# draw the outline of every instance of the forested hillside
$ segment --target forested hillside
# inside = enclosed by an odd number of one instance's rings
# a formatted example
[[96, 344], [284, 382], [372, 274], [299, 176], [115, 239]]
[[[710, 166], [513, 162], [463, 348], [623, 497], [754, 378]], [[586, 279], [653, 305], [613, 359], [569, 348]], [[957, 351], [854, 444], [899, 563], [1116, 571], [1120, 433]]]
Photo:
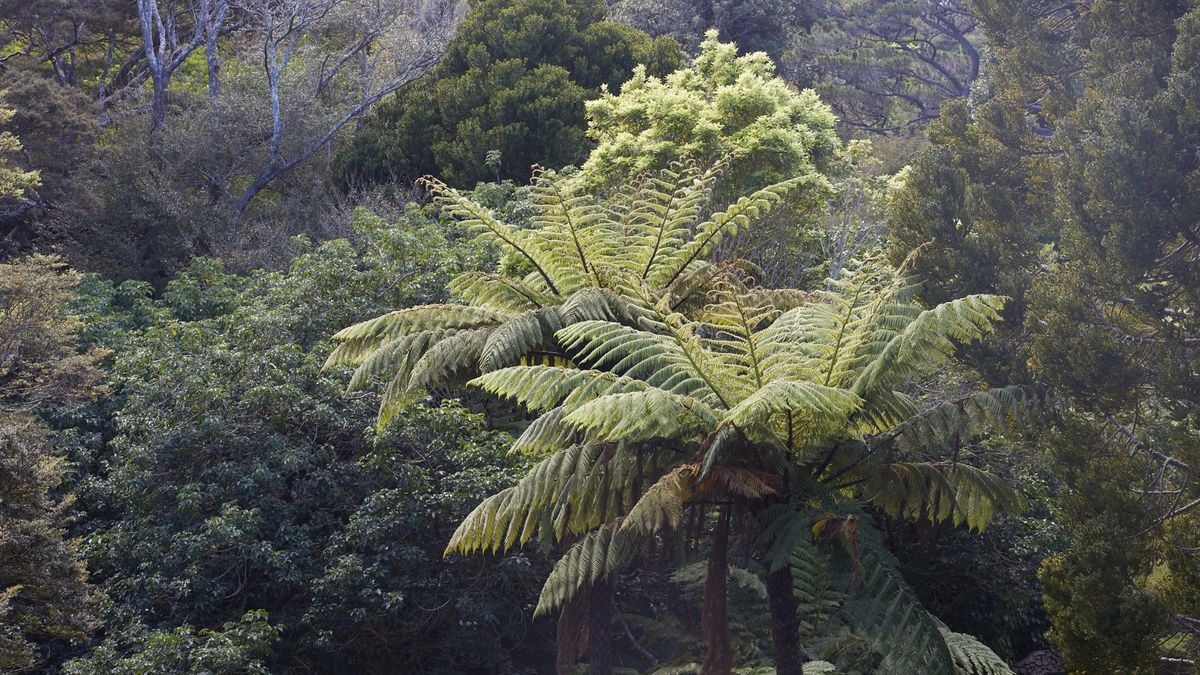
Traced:
[[85, 674], [406, 673], [905, 675], [1183, 674], [1200, 672], [1200, 30], [1200, 3], [1190, 0], [0, 0], [0, 672]]

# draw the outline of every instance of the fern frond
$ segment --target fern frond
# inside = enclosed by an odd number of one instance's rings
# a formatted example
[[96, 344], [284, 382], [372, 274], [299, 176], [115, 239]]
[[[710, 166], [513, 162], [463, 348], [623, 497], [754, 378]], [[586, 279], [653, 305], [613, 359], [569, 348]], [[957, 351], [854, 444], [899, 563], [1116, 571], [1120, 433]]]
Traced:
[[765, 382], [764, 363], [759, 352], [762, 339], [762, 329], [771, 324], [780, 312], [772, 305], [756, 304], [756, 297], [725, 282], [719, 290], [719, 301], [705, 308], [700, 320], [716, 334], [706, 341], [714, 350], [723, 354], [727, 360], [735, 364], [740, 372], [753, 381], [755, 387], [762, 387]]
[[866, 499], [892, 517], [935, 522], [952, 521], [956, 526], [965, 524], [969, 529], [982, 531], [989, 523], [997, 510], [1017, 511], [1023, 507], [1023, 499], [1008, 484], [988, 472], [960, 463], [946, 465], [918, 462], [884, 464], [862, 463], [849, 472], [864, 481], [860, 490]]
[[918, 408], [915, 401], [909, 396], [901, 392], [886, 390], [878, 390], [866, 400], [853, 419], [856, 430], [863, 435], [879, 434], [905, 425], [913, 420], [918, 414]]
[[593, 468], [601, 456], [603, 450], [592, 443], [563, 448], [539, 462], [515, 485], [485, 499], [462, 521], [451, 538], [445, 554], [457, 553], [466, 555], [476, 551], [502, 552], [523, 545], [545, 528], [565, 498], [592, 474]]
[[1014, 424], [1020, 426], [1031, 426], [1045, 420], [1044, 413], [1050, 403], [1049, 398], [1028, 387], [1014, 385], [973, 392], [961, 400], [945, 402], [919, 413], [915, 412], [896, 425], [896, 434], [924, 445], [929, 445], [950, 440], [969, 438], [985, 428], [994, 428], [1005, 434]]
[[773, 416], [790, 414], [798, 433], [822, 435], [841, 423], [861, 405], [861, 399], [846, 390], [805, 382], [782, 380], [768, 383], [728, 411], [721, 422], [747, 429], [766, 426], [771, 423]]
[[499, 312], [521, 312], [545, 307], [557, 303], [556, 299], [527, 284], [524, 280], [506, 276], [475, 271], [463, 273], [454, 278], [447, 287], [449, 291], [460, 298], [469, 305], [490, 308]]
[[639, 499], [630, 510], [621, 523], [620, 529], [647, 535], [665, 530], [677, 528], [683, 519], [684, 506], [695, 492], [695, 481], [699, 471], [698, 465], [687, 464], [675, 468], [658, 479]]
[[591, 284], [600, 285], [595, 266], [603, 261], [605, 250], [614, 244], [605, 236], [607, 229], [596, 225], [605, 218], [604, 209], [593, 203], [588, 195], [566, 195], [553, 173], [536, 166], [529, 189], [530, 198], [534, 208], [533, 231], [540, 241], [553, 276], [564, 295]]
[[994, 323], [999, 321], [1005, 298], [993, 295], [973, 295], [943, 303], [921, 313], [901, 331], [889, 340], [861, 371], [852, 385], [852, 390], [861, 395], [877, 388], [887, 387], [898, 382], [910, 380], [929, 372], [948, 361], [956, 351], [956, 343], [968, 343], [978, 340], [991, 331]]
[[740, 229], [747, 227], [752, 221], [765, 215], [785, 199], [788, 194], [802, 185], [812, 183], [812, 177], [802, 176], [785, 180], [761, 189], [748, 196], [741, 197], [737, 202], [724, 210], [713, 214], [709, 219], [696, 226], [694, 236], [676, 249], [661, 256], [646, 278], [655, 286], [670, 287], [692, 262], [707, 254], [723, 237], [733, 235]]
[[422, 355], [434, 344], [457, 332], [454, 328], [422, 331], [391, 339], [374, 350], [355, 370], [347, 386], [347, 392], [359, 390], [377, 378], [387, 375], [393, 380], [399, 379], [405, 389], [413, 367]]
[[543, 454], [564, 448], [576, 442], [578, 434], [577, 428], [562, 421], [566, 410], [565, 406], [558, 406], [545, 412], [527, 426], [514, 442], [511, 448], [512, 453]]
[[614, 323], [589, 321], [573, 324], [556, 334], [560, 344], [574, 354], [577, 363], [636, 378], [670, 393], [698, 398], [710, 407], [724, 407], [732, 397], [723, 385], [737, 384], [737, 377], [695, 338], [675, 332], [665, 335], [638, 330]]
[[641, 538], [628, 531], [621, 531], [617, 522], [605, 525], [586, 535], [566, 552], [555, 565], [545, 583], [534, 612], [535, 617], [554, 611], [568, 601], [585, 585], [592, 585], [606, 578], [634, 558], [642, 542]]
[[562, 405], [570, 412], [579, 406], [601, 396], [634, 391], [644, 391], [650, 387], [637, 379], [597, 370], [583, 370], [554, 366], [517, 366], [485, 373], [469, 383], [493, 394], [514, 400], [531, 410], [544, 411]]
[[989, 648], [973, 636], [967, 634], [954, 632], [944, 627], [940, 629], [944, 640], [951, 654], [955, 668], [954, 675], [1014, 675], [1014, 671], [997, 655]]
[[586, 431], [589, 438], [598, 441], [613, 441], [636, 442], [657, 438], [700, 439], [717, 424], [718, 415], [703, 402], [693, 397], [680, 395], [654, 388], [611, 394], [597, 398], [581, 405], [564, 418], [565, 422]]
[[849, 596], [842, 609], [852, 628], [867, 638], [872, 649], [882, 657], [877, 672], [888, 675], [908, 675], [915, 673], [934, 675], [953, 675], [953, 662], [946, 644], [935, 621], [919, 603], [912, 591], [895, 570], [881, 561], [865, 556], [866, 571], [860, 587]]
[[553, 346], [554, 335], [563, 325], [559, 307], [553, 306], [528, 311], [510, 317], [494, 328], [488, 337], [481, 351], [479, 369], [485, 372], [492, 371], [503, 367], [515, 365], [521, 357], [539, 349], [543, 350]]
[[328, 368], [337, 365], [359, 363], [383, 343], [398, 337], [428, 330], [469, 329], [498, 324], [504, 317], [491, 309], [480, 307], [453, 305], [424, 305], [391, 312], [353, 325], [339, 331], [332, 336], [333, 341], [342, 343], [327, 357], [324, 367]]
[[[433, 386], [464, 379], [476, 373], [483, 348], [494, 329], [488, 327], [459, 331], [441, 340], [429, 347], [414, 365], [407, 387], [407, 392], [411, 393], [425, 390]], [[385, 400], [392, 395], [392, 388], [385, 395]]]
[[628, 213], [629, 230], [627, 245], [630, 264], [641, 279], [647, 279], [660, 261], [670, 255], [686, 242], [704, 204], [710, 197], [720, 164], [701, 174], [694, 164], [681, 164], [661, 170], [657, 176], [646, 177]]
[[546, 242], [534, 232], [515, 228], [498, 220], [489, 209], [466, 197], [450, 186], [435, 178], [427, 176], [420, 180], [433, 194], [435, 203], [470, 230], [520, 256], [533, 267], [550, 293], [556, 296], [562, 295], [554, 277], [556, 270], [555, 264], [561, 258], [548, 247]]

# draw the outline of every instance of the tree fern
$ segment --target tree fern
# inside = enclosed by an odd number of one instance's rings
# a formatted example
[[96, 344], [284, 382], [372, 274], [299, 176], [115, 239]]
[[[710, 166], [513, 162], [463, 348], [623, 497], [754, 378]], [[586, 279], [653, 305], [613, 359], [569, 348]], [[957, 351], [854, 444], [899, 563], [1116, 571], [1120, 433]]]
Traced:
[[[380, 427], [403, 398], [425, 388], [528, 361], [563, 359], [554, 335], [565, 326], [584, 321], [614, 321], [649, 332], [667, 332], [663, 319], [682, 298], [677, 291], [685, 290], [690, 301], [706, 302], [711, 285], [723, 275], [722, 268], [700, 258], [710, 245], [723, 232], [746, 226], [778, 203], [794, 182], [785, 182], [754, 194], [703, 223], [696, 223], [709, 196], [717, 166], [703, 173], [691, 166], [676, 166], [602, 202], [585, 195], [567, 194], [560, 180], [550, 172], [537, 171], [529, 188], [533, 212], [532, 228], [520, 228], [501, 221], [493, 212], [434, 178], [423, 181], [441, 209], [486, 241], [519, 258], [534, 271], [523, 278], [479, 271], [468, 271], [453, 279], [448, 288], [466, 304], [431, 305], [400, 310], [351, 326], [333, 336], [338, 344], [325, 365], [358, 365], [349, 388], [362, 388], [379, 379], [388, 382], [380, 408]], [[675, 281], [687, 271], [688, 289], [672, 289], [665, 280]]]
[[[871, 461], [868, 454], [847, 452], [860, 433], [914, 434], [914, 403], [887, 387], [924, 367], [913, 363], [921, 354], [943, 359], [956, 342], [981, 337], [997, 317], [998, 299], [979, 296], [924, 311], [904, 303], [911, 283], [876, 266], [864, 266], [827, 292], [808, 297], [809, 303], [784, 311], [763, 302], [734, 277], [726, 276], [710, 291], [713, 301], [694, 319], [668, 313], [650, 331], [599, 318], [573, 322], [555, 333], [555, 341], [578, 369], [520, 365], [480, 376], [474, 383], [544, 413], [515, 446], [549, 453], [556, 442], [623, 448], [649, 441], [695, 447], [695, 453], [662, 454], [661, 474], [610, 461], [603, 471], [605, 484], [627, 490], [637, 482], [647, 486], [624, 510], [611, 510], [616, 501], [596, 490], [578, 491], [601, 466], [595, 463], [560, 487], [547, 486], [541, 469], [532, 471], [538, 490], [521, 483], [513, 493], [471, 517], [454, 541], [465, 552], [480, 539], [494, 546], [523, 542], [535, 532], [533, 512], [556, 521], [553, 535], [588, 532], [568, 561], [556, 570], [541, 609], [551, 609], [583, 585], [610, 573], [615, 563], [624, 561], [621, 535], [647, 537], [679, 527], [688, 502], [715, 497], [751, 503], [778, 492], [782, 475], [808, 476], [790, 489], [865, 500], [896, 517], [929, 519], [982, 528], [997, 509], [1020, 506], [1013, 492], [992, 476], [966, 465]], [[873, 553], [861, 557], [861, 591], [841, 607], [891, 671], [948, 672], [949, 656], [932, 620], [919, 607], [897, 574]], [[783, 563], [801, 569], [815, 560], [799, 557], [793, 546]], [[856, 534], [847, 529], [839, 533], [848, 547]], [[808, 526], [788, 535], [810, 537]], [[564, 509], [572, 515], [562, 526]]]

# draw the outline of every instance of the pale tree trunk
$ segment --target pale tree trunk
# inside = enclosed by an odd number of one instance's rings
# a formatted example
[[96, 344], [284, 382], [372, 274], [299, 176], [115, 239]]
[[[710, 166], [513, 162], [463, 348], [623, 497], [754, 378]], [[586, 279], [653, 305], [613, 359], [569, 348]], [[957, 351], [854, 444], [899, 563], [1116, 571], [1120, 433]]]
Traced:
[[[137, 0], [136, 8], [141, 32], [147, 69], [152, 85], [152, 96], [149, 133], [153, 134], [160, 129], [165, 122], [169, 82], [177, 68], [204, 42], [207, 34], [215, 56], [215, 42], [224, 18], [226, 0], [199, 0], [199, 4], [191, 6], [187, 14], [191, 15], [193, 33], [189, 42], [180, 45], [178, 33], [176, 3], [167, 0], [165, 8], [160, 7], [160, 0]], [[181, 17], [184, 12], [177, 12]]]
[[208, 74], [209, 94], [212, 99], [216, 99], [220, 94], [220, 72], [221, 64], [218, 46], [221, 30], [228, 7], [228, 0], [212, 0], [212, 7], [205, 17], [205, 25], [204, 29], [206, 46], [205, 53]]
[[[340, 4], [349, 0], [291, 0], [275, 3], [259, 0], [239, 0], [248, 9], [254, 7], [260, 18], [263, 38], [262, 52], [272, 119], [272, 132], [267, 144], [267, 159], [237, 201], [236, 212], [243, 215], [256, 195], [278, 178], [309, 159], [333, 140], [343, 128], [363, 115], [381, 99], [421, 76], [441, 58], [450, 28], [447, 24], [448, 8], [453, 5], [443, 0], [434, 0], [424, 7], [430, 15], [418, 18], [430, 27], [416, 51], [408, 55], [394, 71], [374, 84], [363, 81], [359, 100], [347, 103], [344, 113], [327, 127], [321, 136], [309, 140], [290, 156], [285, 156], [283, 141], [287, 125], [280, 88], [299, 41]], [[385, 35], [387, 26], [381, 24], [365, 32], [367, 36], [353, 45], [350, 52], [335, 60], [332, 70], [318, 79], [314, 92], [319, 97], [347, 63], [359, 62], [361, 73], [371, 73], [386, 58], [371, 56], [380, 51], [373, 39]], [[380, 20], [399, 20], [385, 13]], [[403, 0], [392, 0], [399, 9]]]

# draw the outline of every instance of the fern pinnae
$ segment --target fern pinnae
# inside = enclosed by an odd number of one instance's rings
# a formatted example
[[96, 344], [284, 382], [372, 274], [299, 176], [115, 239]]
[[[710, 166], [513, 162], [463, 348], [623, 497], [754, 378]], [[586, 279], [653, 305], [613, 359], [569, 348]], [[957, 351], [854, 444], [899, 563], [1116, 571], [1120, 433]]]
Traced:
[[401, 380], [405, 389], [415, 363], [431, 345], [454, 334], [456, 329], [427, 330], [395, 338], [381, 345], [364, 360], [355, 370], [347, 386], [347, 392], [358, 391], [376, 378], [385, 374], [391, 374], [393, 378]]
[[458, 328], [465, 329], [497, 324], [504, 317], [488, 308], [456, 305], [421, 305], [390, 312], [350, 326], [335, 333], [331, 339], [341, 343], [329, 356], [324, 364], [325, 368], [345, 364], [357, 364], [384, 342], [395, 338], [425, 330]]
[[518, 312], [541, 308], [556, 303], [554, 298], [545, 296], [527, 285], [523, 280], [500, 275], [481, 272], [467, 272], [454, 277], [447, 289], [471, 305], [500, 309], [510, 312]]
[[806, 177], [794, 177], [761, 189], [748, 196], [740, 197], [737, 202], [724, 210], [713, 214], [709, 219], [697, 226], [694, 238], [673, 252], [662, 275], [662, 287], [670, 288], [687, 268], [689, 264], [708, 251], [726, 234], [731, 234], [767, 212], [783, 199], [786, 194], [800, 185], [811, 180]]
[[572, 546], [555, 565], [545, 583], [534, 613], [535, 617], [554, 611], [575, 595], [584, 585], [591, 584], [606, 578], [633, 559], [641, 542], [640, 538], [631, 533], [618, 531], [619, 523], [615, 521], [587, 534]]
[[494, 329], [488, 337], [481, 352], [480, 368], [484, 372], [515, 364], [523, 356], [553, 342], [553, 334], [562, 327], [560, 307], [546, 307], [521, 313], [507, 319]]
[[973, 636], [967, 634], [954, 632], [945, 627], [941, 627], [941, 633], [953, 659], [955, 675], [1014, 675], [1014, 671], [993, 651]]
[[427, 186], [438, 202], [448, 209], [453, 216], [461, 220], [469, 227], [482, 227], [492, 236], [527, 260], [535, 269], [546, 284], [551, 293], [557, 296], [562, 295], [544, 265], [543, 256], [535, 255], [535, 249], [528, 240], [524, 245], [518, 240], [525, 238], [522, 233], [497, 220], [489, 209], [467, 198], [450, 186], [431, 176], [426, 176], [419, 181]]

